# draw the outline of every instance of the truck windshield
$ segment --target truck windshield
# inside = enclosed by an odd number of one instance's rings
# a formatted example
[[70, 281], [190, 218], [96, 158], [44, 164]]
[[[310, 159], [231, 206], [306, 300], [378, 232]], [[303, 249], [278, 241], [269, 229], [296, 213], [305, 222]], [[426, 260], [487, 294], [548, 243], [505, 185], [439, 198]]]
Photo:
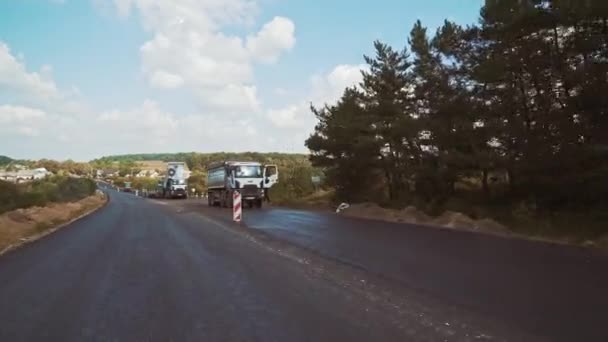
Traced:
[[261, 178], [262, 176], [262, 171], [260, 166], [237, 166], [235, 169], [237, 179], [238, 178]]

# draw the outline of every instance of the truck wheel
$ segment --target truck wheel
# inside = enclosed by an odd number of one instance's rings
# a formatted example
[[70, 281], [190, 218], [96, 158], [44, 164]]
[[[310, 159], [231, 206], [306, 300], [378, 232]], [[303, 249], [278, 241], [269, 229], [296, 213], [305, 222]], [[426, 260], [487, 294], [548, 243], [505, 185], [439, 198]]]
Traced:
[[247, 202], [247, 208], [250, 209], [254, 207], [254, 201], [250, 200], [248, 201]]
[[260, 209], [261, 207], [262, 209], [262, 199], [257, 199], [256, 201], [255, 199], [255, 204], [256, 208]]
[[227, 208], [229, 207], [228, 202], [229, 193], [228, 192], [224, 192], [223, 194], [222, 207]]

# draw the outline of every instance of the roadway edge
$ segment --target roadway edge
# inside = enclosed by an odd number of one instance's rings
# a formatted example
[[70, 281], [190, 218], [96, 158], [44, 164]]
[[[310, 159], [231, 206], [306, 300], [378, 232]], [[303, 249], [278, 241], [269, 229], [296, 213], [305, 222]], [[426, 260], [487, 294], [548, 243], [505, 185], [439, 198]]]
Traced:
[[17, 243], [12, 244], [0, 251], [0, 256], [24, 246], [31, 243], [39, 240], [47, 236], [52, 234], [61, 229], [81, 219], [86, 217], [103, 208], [108, 204], [110, 200], [110, 196], [104, 192], [102, 192], [104, 197], [105, 197], [105, 201], [99, 206], [91, 209], [82, 214], [75, 217], [65, 222], [59, 224], [54, 227], [48, 229], [41, 233], [33, 235], [23, 239]]

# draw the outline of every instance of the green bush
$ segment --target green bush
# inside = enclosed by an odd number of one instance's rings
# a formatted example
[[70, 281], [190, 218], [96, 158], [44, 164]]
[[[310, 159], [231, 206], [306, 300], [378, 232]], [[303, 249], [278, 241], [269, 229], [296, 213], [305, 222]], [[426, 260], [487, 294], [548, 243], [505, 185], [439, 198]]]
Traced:
[[36, 191], [31, 192], [27, 192], [20, 195], [17, 202], [17, 208], [26, 208], [36, 206], [45, 206], [48, 202], [47, 196], [44, 192]]
[[20, 208], [26, 208], [34, 206], [44, 206], [50, 202], [65, 202], [76, 201], [89, 196], [95, 192], [96, 188], [96, 184], [92, 179], [84, 178], [73, 178], [60, 176], [56, 176], [28, 183], [16, 184], [0, 181], [0, 213], [9, 211]]
[[11, 210], [15, 207], [16, 201], [18, 197], [18, 190], [15, 184], [3, 181], [0, 181], [0, 213]]

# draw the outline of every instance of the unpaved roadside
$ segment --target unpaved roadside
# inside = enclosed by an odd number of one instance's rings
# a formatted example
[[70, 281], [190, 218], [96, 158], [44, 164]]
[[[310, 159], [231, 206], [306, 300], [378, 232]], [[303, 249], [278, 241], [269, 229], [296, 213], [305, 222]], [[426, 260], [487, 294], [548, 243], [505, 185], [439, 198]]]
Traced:
[[566, 245], [603, 250], [608, 251], [608, 234], [593, 240], [582, 240], [574, 236], [565, 236], [559, 237], [553, 236], [525, 234], [514, 230], [490, 218], [475, 219], [459, 212], [447, 211], [436, 217], [432, 217], [412, 206], [400, 210], [383, 208], [373, 203], [361, 203], [351, 205], [347, 208], [341, 211], [340, 215], [351, 217], [396, 223], [411, 224], [437, 229], [449, 229], [486, 234], [507, 238], [520, 239], [562, 245]]
[[106, 195], [100, 192], [96, 192], [95, 194], [78, 201], [63, 203], [52, 203], [44, 207], [34, 207], [14, 210], [0, 215], [0, 255], [5, 253], [24, 244], [38, 239], [53, 232], [67, 224], [91, 213], [104, 205], [107, 201]]

